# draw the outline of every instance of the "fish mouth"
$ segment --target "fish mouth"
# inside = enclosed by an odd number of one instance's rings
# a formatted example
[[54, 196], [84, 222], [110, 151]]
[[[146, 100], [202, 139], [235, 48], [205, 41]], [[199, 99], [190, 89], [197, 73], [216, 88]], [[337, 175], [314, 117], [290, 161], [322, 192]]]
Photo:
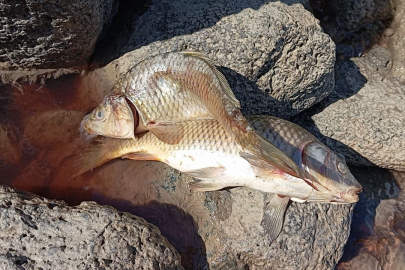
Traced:
[[311, 195], [306, 201], [311, 202], [327, 203], [336, 204], [350, 204], [355, 203], [359, 201], [359, 197], [358, 195], [362, 190], [362, 188], [356, 187], [357, 188], [352, 188], [346, 191], [339, 192], [337, 193], [333, 193], [329, 191], [323, 191], [313, 190], [313, 192]]
[[79, 130], [80, 132], [81, 137], [85, 139], [87, 141], [91, 140], [92, 138], [97, 137], [97, 134], [90, 128], [88, 123], [89, 115], [87, 115], [82, 119]]
[[355, 203], [359, 201], [359, 197], [358, 195], [361, 191], [362, 193], [362, 187], [360, 188], [353, 188], [349, 190], [345, 193], [341, 194], [341, 198], [348, 202], [349, 203]]
[[335, 196], [331, 201], [331, 203], [342, 204], [348, 204], [355, 203], [359, 201], [359, 197], [358, 195], [362, 190], [362, 188], [353, 188], [351, 189], [350, 189], [346, 192], [341, 192], [339, 195], [341, 196]]

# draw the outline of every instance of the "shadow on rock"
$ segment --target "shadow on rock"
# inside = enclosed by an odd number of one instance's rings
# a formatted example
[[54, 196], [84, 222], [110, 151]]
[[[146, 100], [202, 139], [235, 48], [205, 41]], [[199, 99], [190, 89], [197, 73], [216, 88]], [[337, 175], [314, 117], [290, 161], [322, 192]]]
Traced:
[[[178, 36], [191, 34], [205, 28], [211, 27], [224, 17], [238, 13], [245, 9], [258, 9], [270, 1], [264, 0], [249, 0], [231, 1], [227, 0], [213, 1], [184, 0], [180, 1], [150, 0], [135, 1], [129, 0], [120, 1], [117, 13], [113, 19], [111, 24], [106, 30], [103, 37], [97, 44], [91, 60], [92, 68], [103, 66], [126, 53], [156, 41], [166, 40]], [[288, 5], [297, 4], [302, 4], [302, 1], [296, 0], [285, 0], [279, 1]]]
[[260, 115], [258, 114], [267, 115], [274, 115], [280, 117], [282, 116], [285, 109], [282, 102], [270, 96], [268, 92], [261, 90], [259, 86], [254, 82], [246, 77], [231, 69], [224, 67], [220, 67], [219, 70], [224, 74], [228, 81], [232, 90], [239, 101], [240, 101], [242, 109], [242, 113], [245, 115]]
[[134, 205], [127, 201], [110, 199], [102, 196], [93, 195], [92, 199], [99, 203], [110, 205], [120, 211], [124, 211], [142, 217], [148, 222], [157, 226], [161, 232], [176, 249], [182, 257], [182, 264], [185, 269], [208, 269], [208, 264], [206, 254], [206, 250], [204, 242], [198, 233], [198, 229], [193, 217], [185, 212], [180, 208], [175, 205], [153, 201], [145, 205]]
[[324, 99], [319, 103], [304, 111], [297, 116], [292, 119], [293, 122], [299, 122], [303, 120], [310, 119], [314, 115], [320, 112], [327, 107], [332, 104], [339, 100], [346, 99], [354, 95], [360, 91], [368, 81], [366, 77], [362, 74], [358, 66], [352, 61], [348, 60], [349, 61], [341, 61], [336, 63], [335, 68], [335, 85], [334, 89], [330, 95]]
[[366, 50], [370, 49], [373, 45], [378, 43], [383, 33], [392, 20], [395, 9], [394, 5], [392, 1], [362, 1], [344, 0], [340, 1], [322, 0], [310, 0], [309, 2], [313, 10], [314, 16], [320, 20], [320, 23], [325, 32], [333, 39], [336, 44], [336, 48], [337, 54], [340, 59], [347, 59], [351, 57], [357, 57], [363, 54]]
[[309, 131], [327, 146], [338, 153], [350, 153], [350, 159], [348, 163], [356, 165], [364, 165], [373, 166], [375, 165], [366, 158], [350, 147], [343, 143], [323, 135], [311, 117], [323, 111], [325, 108], [338, 101], [346, 99], [358, 93], [364, 86], [367, 82], [367, 78], [362, 75], [359, 68], [353, 61], [343, 61], [337, 63], [335, 67], [335, 79], [336, 83], [333, 92], [319, 103], [291, 118], [290, 121], [300, 125]]

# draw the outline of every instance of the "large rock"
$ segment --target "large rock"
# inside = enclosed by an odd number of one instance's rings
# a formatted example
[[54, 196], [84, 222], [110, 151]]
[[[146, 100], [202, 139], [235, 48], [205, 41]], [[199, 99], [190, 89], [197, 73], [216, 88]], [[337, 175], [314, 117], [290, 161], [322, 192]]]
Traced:
[[117, 211], [110, 207], [102, 206], [92, 202], [85, 202], [76, 207], [68, 207], [64, 202], [46, 199], [27, 193], [20, 192], [4, 186], [0, 186], [0, 269], [182, 269], [178, 253], [160, 233], [158, 229], [141, 218]]
[[183, 50], [196, 50], [206, 54], [220, 65], [237, 97], [241, 102], [245, 114], [270, 114], [287, 117], [292, 116], [318, 102], [330, 93], [334, 85], [333, 67], [335, 60], [335, 46], [329, 36], [323, 33], [316, 19], [299, 4], [288, 6], [281, 3], [266, 3], [267, 1], [252, 0], [231, 1], [227, 0], [217, 1], [213, 5], [212, 1], [178, 1], [154, 0], [144, 14], [132, 21], [121, 33], [117, 33], [113, 44], [94, 56], [95, 62], [105, 64], [127, 52], [127, 54], [111, 62], [105, 69], [109, 70], [113, 81], [121, 76], [132, 66], [147, 57], [170, 51]]
[[335, 91], [316, 108], [304, 114], [296, 121], [302, 125], [320, 138], [332, 149], [343, 154], [350, 163], [360, 165], [369, 165], [374, 164], [381, 167], [403, 171], [405, 170], [405, 95], [402, 84], [396, 78], [389, 76], [390, 64], [389, 51], [377, 46], [366, 57], [354, 58], [350, 61], [339, 62], [336, 68], [337, 78]]
[[[329, 269], [333, 269], [343, 254], [343, 248], [348, 238], [353, 206], [336, 206], [328, 204], [304, 203], [306, 204], [293, 203], [289, 206], [285, 219], [284, 226], [280, 235], [270, 246], [260, 224], [263, 213], [263, 199], [264, 193], [258, 191], [240, 188], [222, 192], [215, 196], [220, 197], [213, 201], [205, 200], [211, 204], [215, 203], [215, 207], [211, 209], [212, 224], [214, 228], [209, 237], [204, 237], [206, 243], [211, 242], [209, 257], [213, 269]], [[223, 197], [228, 198], [228, 206], [222, 202], [226, 201]]]
[[[12, 70], [19, 69], [19, 76], [34, 74], [33, 70], [29, 73], [28, 69], [46, 69], [77, 67], [85, 64], [94, 49], [96, 41], [100, 36], [104, 26], [108, 24], [116, 10], [118, 0], [105, 0], [101, 1], [93, 0], [84, 1], [80, 0], [58, 1], [48, 0], [36, 1], [30, 0], [26, 1], [18, 0], [12, 1], [1, 1], [0, 6], [0, 70]], [[6, 78], [2, 78], [3, 82], [11, 78], [16, 79], [10, 72], [1, 72], [0, 74]], [[48, 69], [47, 73], [57, 71]]]

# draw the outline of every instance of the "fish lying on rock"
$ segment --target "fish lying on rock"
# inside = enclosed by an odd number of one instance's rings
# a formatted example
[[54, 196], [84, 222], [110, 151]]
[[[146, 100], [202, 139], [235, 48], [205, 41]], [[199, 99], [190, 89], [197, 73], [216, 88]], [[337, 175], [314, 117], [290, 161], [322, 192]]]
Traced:
[[127, 158], [135, 160], [150, 160], [161, 161], [182, 172], [194, 177], [197, 181], [189, 184], [192, 189], [200, 191], [212, 191], [229, 187], [244, 186], [270, 193], [270, 202], [266, 207], [262, 224], [271, 241], [277, 237], [281, 230], [285, 213], [289, 200], [301, 202], [314, 202], [344, 204], [357, 202], [361, 186], [352, 175], [342, 160], [307, 131], [296, 125], [285, 120], [268, 116], [253, 116], [248, 119], [261, 135], [275, 144], [292, 158], [301, 169], [305, 179], [294, 177], [262, 160], [251, 156], [247, 158], [243, 147], [233, 139], [219, 122], [213, 119], [202, 119], [177, 123], [182, 127], [183, 135], [177, 144], [170, 144], [161, 140], [151, 132], [146, 132], [134, 135], [134, 139], [122, 139], [102, 138], [97, 142], [90, 145], [84, 152], [81, 159], [76, 164], [75, 175], [79, 175], [115, 158]]
[[[270, 164], [291, 175], [300, 177], [301, 171], [291, 159], [271, 143], [260, 136], [254, 131], [240, 111], [240, 105], [223, 74], [217, 70], [212, 61], [203, 55], [195, 52], [171, 52], [148, 58], [142, 61], [129, 70], [124, 76], [104, 98], [101, 104], [91, 113], [82, 120], [82, 129], [89, 134], [115, 138], [134, 138], [136, 133], [140, 133], [147, 130], [153, 133], [159, 139], [168, 144], [177, 144], [184, 135], [182, 122], [197, 119], [216, 119], [231, 138], [235, 140], [242, 147], [241, 151], [245, 153], [245, 158], [259, 159]], [[135, 110], [139, 117], [139, 125], [129, 125], [123, 124], [133, 121]]]
[[[332, 151], [309, 132], [300, 126], [286, 120], [272, 116], [267, 116], [255, 115], [246, 117], [256, 131], [285, 153], [299, 166], [303, 173], [305, 180], [316, 189], [319, 184], [332, 192], [339, 193], [341, 200], [333, 200], [329, 203], [354, 203], [358, 201], [358, 193], [362, 192], [362, 187], [350, 172], [345, 162], [341, 159]], [[274, 226], [271, 222], [273, 214], [270, 205], [268, 210], [264, 212], [263, 223], [265, 230], [268, 230], [268, 226]], [[275, 199], [271, 195], [268, 200], [271, 205]], [[283, 206], [285, 211], [288, 201], [286, 199]], [[274, 229], [270, 229], [270, 236]], [[282, 199], [275, 198], [281, 201]]]

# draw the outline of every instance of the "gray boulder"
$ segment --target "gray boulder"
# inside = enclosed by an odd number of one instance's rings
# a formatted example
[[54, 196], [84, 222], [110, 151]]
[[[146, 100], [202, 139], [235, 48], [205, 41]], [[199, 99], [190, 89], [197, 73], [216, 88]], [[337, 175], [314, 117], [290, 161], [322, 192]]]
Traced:
[[0, 269], [182, 269], [178, 253], [160, 233], [158, 229], [141, 218], [117, 211], [111, 207], [101, 206], [93, 202], [84, 202], [76, 207], [69, 207], [63, 201], [48, 200], [29, 193], [19, 192], [5, 186], [0, 186]]
[[[59, 1], [48, 0], [42, 1], [17, 1], [1, 1], [0, 6], [0, 68], [3, 82], [16, 75], [14, 70], [19, 69], [19, 77], [26, 75], [40, 74], [45, 72], [39, 71], [34, 72], [33, 69], [47, 69], [45, 73], [57, 72], [54, 68], [66, 68], [83, 66], [93, 52], [96, 42], [102, 33], [103, 27], [108, 24], [116, 10], [118, 1], [112, 0], [98, 1], [94, 0], [86, 1], [81, 0]], [[14, 74], [6, 71], [13, 70]]]
[[316, 135], [332, 149], [343, 154], [350, 163], [358, 165], [369, 165], [374, 164], [380, 167], [404, 171], [405, 167], [405, 116], [405, 94], [403, 90], [403, 86], [398, 79], [389, 75], [391, 62], [389, 53], [386, 49], [376, 46], [366, 57], [354, 58], [350, 61], [338, 62], [336, 68], [336, 84], [335, 91], [316, 108], [299, 117], [295, 121]]
[[242, 0], [236, 2], [227, 0], [215, 1], [176, 1], [154, 0], [145, 13], [131, 22], [117, 37], [113, 44], [94, 56], [94, 63], [103, 65], [118, 57], [104, 68], [109, 71], [112, 80], [117, 79], [131, 67], [147, 57], [170, 51], [183, 50], [195, 50], [206, 54], [221, 66], [221, 70], [227, 78], [237, 98], [241, 101], [245, 114], [270, 114], [287, 117], [294, 115], [320, 101], [330, 93], [334, 85], [333, 67], [335, 60], [335, 46], [329, 36], [323, 33], [317, 20], [301, 4], [287, 5], [277, 2]]

